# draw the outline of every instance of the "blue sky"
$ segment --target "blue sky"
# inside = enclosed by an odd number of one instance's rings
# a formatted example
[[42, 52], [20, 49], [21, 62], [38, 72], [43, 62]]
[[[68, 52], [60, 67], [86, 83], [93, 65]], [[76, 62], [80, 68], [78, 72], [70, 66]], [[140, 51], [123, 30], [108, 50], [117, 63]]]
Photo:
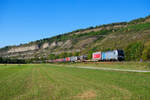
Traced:
[[18, 45], [21, 43], [26, 43], [32, 41], [41, 39], [72, 31], [78, 29], [85, 28], [90, 26], [94, 26], [98, 25], [111, 23], [116, 22], [129, 21], [140, 17], [144, 17], [150, 15], [150, 0], [0, 0], [0, 47], [3, 47], [9, 45]]

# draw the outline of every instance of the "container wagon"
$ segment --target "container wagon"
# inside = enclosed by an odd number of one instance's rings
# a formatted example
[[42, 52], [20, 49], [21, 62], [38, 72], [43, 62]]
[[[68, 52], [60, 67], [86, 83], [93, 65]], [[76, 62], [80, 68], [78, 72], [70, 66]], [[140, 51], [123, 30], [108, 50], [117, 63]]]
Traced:
[[73, 62], [77, 62], [78, 58], [77, 56], [72, 56], [71, 58], [70, 56], [70, 61]]
[[96, 52], [92, 54], [92, 60], [95, 61], [100, 61], [101, 59], [101, 52]]

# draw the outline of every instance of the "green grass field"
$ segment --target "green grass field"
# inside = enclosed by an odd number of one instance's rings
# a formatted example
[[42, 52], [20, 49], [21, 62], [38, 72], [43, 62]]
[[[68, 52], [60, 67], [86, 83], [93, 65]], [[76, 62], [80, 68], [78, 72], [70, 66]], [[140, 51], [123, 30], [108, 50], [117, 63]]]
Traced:
[[[67, 65], [60, 66], [51, 64], [44, 64], [38, 65], [34, 64], [30, 65], [0, 65], [0, 100], [150, 100], [150, 73], [144, 73], [128, 72], [110, 71], [106, 71], [90, 69], [85, 69], [66, 67]], [[122, 65], [116, 64], [116, 67], [121, 68], [118, 66], [124, 66], [126, 65]], [[84, 65], [88, 65], [86, 64], [81, 64]], [[112, 67], [112, 64], [109, 66]], [[74, 66], [77, 64], [73, 64]]]

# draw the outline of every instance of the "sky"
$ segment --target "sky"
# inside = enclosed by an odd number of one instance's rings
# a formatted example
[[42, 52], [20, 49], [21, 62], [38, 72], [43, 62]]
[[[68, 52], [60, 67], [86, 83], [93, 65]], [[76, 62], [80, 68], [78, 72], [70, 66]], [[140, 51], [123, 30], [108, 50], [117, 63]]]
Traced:
[[93, 26], [112, 23], [116, 22], [129, 21], [137, 18], [144, 17], [150, 15], [150, 0], [0, 0], [0, 48], [10, 45], [17, 45], [45, 38], [48, 38], [60, 34], [73, 31], [73, 30], [85, 28], [92, 26]]

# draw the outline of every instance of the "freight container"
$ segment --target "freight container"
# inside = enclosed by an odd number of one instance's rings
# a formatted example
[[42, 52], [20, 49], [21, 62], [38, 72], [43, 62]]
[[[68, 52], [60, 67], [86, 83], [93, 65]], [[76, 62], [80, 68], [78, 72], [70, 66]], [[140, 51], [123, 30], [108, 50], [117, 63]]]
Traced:
[[92, 58], [94, 61], [101, 60], [101, 52], [96, 52], [92, 54]]
[[61, 57], [60, 62], [63, 62], [65, 60], [62, 58]]
[[108, 60], [118, 60], [118, 54], [117, 50], [113, 50], [115, 51], [109, 51], [105, 52], [105, 59]]
[[105, 52], [100, 53], [102, 54], [102, 59], [103, 61], [107, 59], [106, 58]]
[[66, 60], [64, 57], [63, 59], [64, 63]]
[[77, 56], [73, 56], [71, 57], [70, 58], [71, 63], [72, 62], [76, 62], [78, 60]]
[[70, 57], [67, 57], [66, 60], [67, 62], [70, 61]]

